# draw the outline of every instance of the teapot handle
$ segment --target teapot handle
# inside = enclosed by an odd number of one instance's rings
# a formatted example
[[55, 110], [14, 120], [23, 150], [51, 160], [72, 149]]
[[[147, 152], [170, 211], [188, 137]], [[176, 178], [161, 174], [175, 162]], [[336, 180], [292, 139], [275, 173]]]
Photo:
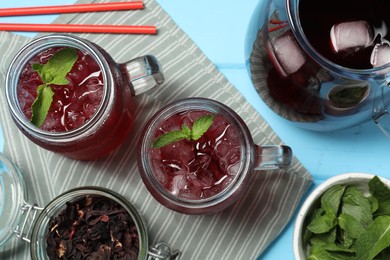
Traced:
[[374, 98], [373, 106], [372, 111], [372, 118], [375, 123], [386, 136], [390, 138], [390, 115], [387, 104], [390, 104], [390, 86], [389, 88], [390, 83], [381, 82], [377, 88], [376, 87], [376, 92]]

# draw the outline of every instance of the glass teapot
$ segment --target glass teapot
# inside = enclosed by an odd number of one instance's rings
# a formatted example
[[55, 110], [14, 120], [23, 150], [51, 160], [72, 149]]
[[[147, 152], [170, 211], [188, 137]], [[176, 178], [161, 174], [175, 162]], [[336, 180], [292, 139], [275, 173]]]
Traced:
[[390, 1], [380, 0], [373, 3], [368, 0], [356, 2], [351, 0], [327, 1], [293, 0], [268, 0], [259, 7], [252, 18], [252, 23], [257, 23], [258, 32], [250, 57], [250, 68], [253, 82], [261, 98], [272, 110], [286, 119], [303, 128], [319, 131], [330, 131], [342, 129], [373, 119], [385, 134], [390, 135], [390, 118], [387, 108], [390, 96], [389, 89], [390, 56], [386, 57], [387, 52], [390, 52], [390, 45], [387, 39], [387, 27], [390, 28], [390, 16], [383, 11], [390, 9]]

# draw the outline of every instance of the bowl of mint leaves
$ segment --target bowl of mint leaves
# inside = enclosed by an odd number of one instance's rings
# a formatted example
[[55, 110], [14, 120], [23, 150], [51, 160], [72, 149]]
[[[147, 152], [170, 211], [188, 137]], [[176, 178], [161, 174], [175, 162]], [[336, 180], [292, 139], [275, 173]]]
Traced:
[[390, 259], [390, 181], [376, 175], [361, 173], [348, 173], [335, 176], [322, 183], [309, 195], [299, 211], [294, 227], [293, 244], [295, 259], [319, 259], [323, 260], [354, 259], [368, 260], [373, 259]]

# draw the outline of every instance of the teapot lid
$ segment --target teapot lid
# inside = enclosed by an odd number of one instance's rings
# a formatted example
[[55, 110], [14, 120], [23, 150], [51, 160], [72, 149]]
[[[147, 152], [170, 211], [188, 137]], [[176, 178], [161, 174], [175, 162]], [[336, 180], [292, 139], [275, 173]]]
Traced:
[[24, 203], [25, 202], [26, 188], [22, 175], [17, 167], [2, 153], [0, 153], [0, 247], [4, 245], [8, 240], [13, 233], [13, 228], [15, 228], [19, 220], [19, 210]]

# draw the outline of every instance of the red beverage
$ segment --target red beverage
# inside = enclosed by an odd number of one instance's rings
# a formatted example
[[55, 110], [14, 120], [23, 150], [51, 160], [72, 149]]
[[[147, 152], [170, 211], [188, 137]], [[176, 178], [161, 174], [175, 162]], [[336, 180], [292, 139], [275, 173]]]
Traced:
[[254, 169], [259, 170], [269, 170], [283, 167], [290, 164], [292, 155], [290, 147], [273, 145], [263, 146], [254, 144], [249, 130], [245, 123], [236, 112], [224, 104], [214, 100], [194, 97], [184, 99], [168, 104], [153, 115], [145, 126], [139, 140], [138, 155], [138, 165], [142, 179], [146, 187], [154, 198], [166, 207], [184, 214], [206, 214], [215, 213], [226, 208], [235, 202], [245, 190], [248, 180]]
[[[46, 118], [41, 127], [44, 131], [60, 132], [69, 131], [77, 128], [81, 126], [94, 115], [102, 100], [104, 84], [100, 67], [94, 59], [89, 55], [77, 49], [78, 59], [71, 70], [65, 78], [69, 81], [69, 85], [50, 85], [54, 93], [53, 100]], [[32, 105], [37, 95], [37, 88], [44, 83], [39, 75], [32, 67], [33, 64], [46, 64], [52, 55], [63, 48], [56, 47], [44, 50], [29, 61], [24, 68], [20, 76], [17, 92], [18, 101], [23, 112], [27, 119], [31, 120], [32, 114]]]
[[[149, 153], [153, 173], [158, 182], [168, 191], [175, 196], [183, 199], [196, 200], [205, 199], [213, 196], [219, 193], [227, 187], [234, 179], [237, 173], [240, 169], [241, 160], [241, 146], [237, 129], [220, 114], [215, 114], [211, 127], [197, 140], [183, 140], [172, 143], [161, 148], [150, 148]], [[210, 112], [202, 110], [189, 110], [172, 115], [163, 121], [160, 125], [156, 127], [157, 130], [154, 135], [154, 139], [163, 134], [169, 132], [176, 130], [180, 130], [183, 124], [191, 128], [196, 120], [203, 115], [211, 114]]]
[[[8, 69], [6, 79], [6, 96], [11, 115], [18, 128], [32, 141], [43, 148], [75, 159], [86, 160], [93, 160], [107, 155], [122, 144], [129, 135], [134, 123], [136, 107], [136, 96], [148, 91], [161, 84], [164, 80], [158, 61], [154, 56], [148, 55], [137, 57], [124, 63], [118, 63], [103, 49], [90, 41], [75, 36], [57, 34], [44, 36], [34, 40], [22, 48], [15, 56]], [[37, 95], [37, 87], [43, 84], [41, 77], [49, 82], [38, 89], [40, 94], [44, 92], [48, 102], [43, 102], [43, 106], [34, 105], [34, 111], [41, 112], [33, 115], [33, 122], [30, 121], [32, 116], [31, 107]], [[45, 118], [45, 113], [49, 105], [48, 114]], [[53, 102], [49, 99], [53, 93]], [[35, 125], [41, 125], [40, 129]]]
[[[77, 48], [78, 59], [66, 77], [69, 82], [66, 86], [50, 85], [54, 93], [53, 100], [46, 118], [41, 127], [47, 134], [66, 134], [70, 138], [62, 141], [60, 136], [54, 140], [30, 137], [37, 144], [49, 150], [63, 154], [74, 159], [89, 160], [96, 159], [106, 155], [121, 144], [128, 135], [134, 122], [135, 100], [127, 81], [117, 77], [109, 88], [104, 81], [104, 73], [94, 58]], [[27, 119], [31, 120], [31, 106], [37, 94], [37, 87], [43, 83], [39, 76], [32, 68], [32, 64], [36, 63], [45, 64], [53, 55], [64, 47], [56, 47], [47, 49], [39, 53], [26, 63], [20, 75], [16, 92], [19, 104]], [[115, 70], [119, 68], [112, 63], [110, 69]], [[107, 94], [105, 88], [112, 89]]]
[[[390, 1], [384, 0], [340, 0], [319, 1], [307, 0], [299, 0], [299, 17], [303, 31], [308, 40], [315, 50], [327, 59], [335, 63], [345, 67], [357, 69], [368, 69], [373, 67], [370, 62], [370, 57], [375, 44], [379, 43], [384, 40], [389, 40], [390, 38], [385, 27], [390, 28], [390, 17], [389, 13], [390, 7]], [[337, 52], [332, 48], [330, 34], [332, 27], [337, 24], [350, 22], [365, 21], [368, 25], [368, 29], [372, 35], [372, 42], [365, 47], [358, 47], [349, 49], [345, 51]]]

